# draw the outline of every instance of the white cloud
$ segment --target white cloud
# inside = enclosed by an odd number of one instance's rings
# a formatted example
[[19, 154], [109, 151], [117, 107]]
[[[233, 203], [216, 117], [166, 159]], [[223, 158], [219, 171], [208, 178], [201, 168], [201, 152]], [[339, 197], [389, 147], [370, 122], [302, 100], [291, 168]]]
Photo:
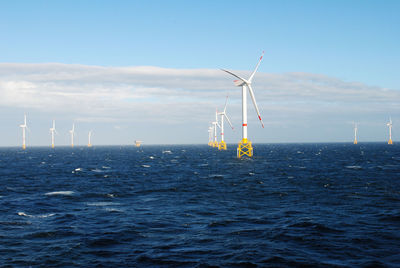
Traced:
[[[55, 63], [33, 64], [4, 63], [0, 65], [0, 107], [9, 108], [31, 109], [46, 113], [50, 112], [67, 115], [72, 119], [82, 122], [111, 122], [118, 125], [118, 122], [158, 122], [175, 125], [199, 122], [206, 124], [213, 119], [213, 114], [216, 106], [222, 108], [227, 92], [230, 96], [228, 109], [237, 126], [240, 121], [241, 98], [240, 89], [233, 85], [232, 77], [220, 70], [206, 69], [185, 70], [181, 69], [169, 69], [149, 66], [137, 67], [109, 67], [61, 64]], [[329, 117], [333, 120], [340, 120], [344, 117], [382, 115], [394, 114], [400, 111], [400, 91], [370, 86], [357, 82], [348, 82], [324, 75], [298, 72], [279, 74], [257, 73], [253, 85], [258, 104], [267, 125], [283, 125], [288, 122], [303, 124], [312, 118]], [[248, 114], [250, 122], [257, 120], [251, 109]], [[250, 72], [238, 71], [245, 77]]]

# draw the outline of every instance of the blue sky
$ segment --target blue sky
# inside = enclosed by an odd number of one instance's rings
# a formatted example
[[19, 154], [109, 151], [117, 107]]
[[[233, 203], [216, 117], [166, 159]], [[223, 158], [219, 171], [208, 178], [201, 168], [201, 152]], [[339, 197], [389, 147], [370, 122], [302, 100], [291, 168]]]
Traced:
[[[399, 1], [182, 1], [3, 1], [0, 5], [0, 63], [4, 74], [1, 79], [15, 84], [3, 86], [4, 91], [19, 90], [18, 85], [23, 82], [31, 83], [29, 87], [39, 90], [39, 86], [33, 82], [32, 77], [48, 72], [55, 76], [70, 72], [70, 66], [77, 64], [90, 69], [95, 66], [109, 68], [106, 74], [118, 72], [112, 68], [148, 66], [160, 67], [166, 70], [218, 70], [222, 68], [244, 72], [253, 68], [261, 52], [265, 49], [265, 57], [259, 69], [260, 77], [265, 76], [265, 84], [272, 74], [277, 81], [274, 89], [259, 86], [260, 90], [282, 90], [291, 96], [291, 101], [285, 101], [288, 107], [301, 106], [317, 113], [319, 105], [324, 106], [332, 122], [338, 123], [332, 132], [329, 125], [322, 128], [322, 137], [308, 133], [307, 121], [310, 117], [302, 114], [304, 129], [300, 123], [295, 129], [299, 135], [291, 136], [281, 131], [276, 122], [287, 119], [274, 120], [270, 107], [276, 106], [276, 115], [285, 104], [283, 100], [274, 101], [273, 97], [257, 91], [257, 75], [254, 80], [256, 98], [260, 94], [259, 106], [267, 123], [265, 132], [256, 128], [253, 133], [258, 142], [344, 141], [348, 138], [349, 120], [365, 121], [365, 140], [385, 140], [386, 128], [378, 132], [375, 128], [381, 120], [384, 127], [389, 114], [395, 123], [400, 113], [398, 109], [400, 85], [400, 34]], [[370, 100], [373, 105], [367, 105], [368, 100], [358, 102], [356, 97], [350, 96], [345, 100], [338, 99], [339, 90], [332, 94], [332, 100], [327, 96], [321, 99], [320, 91], [312, 93], [311, 101], [292, 92], [290, 88], [282, 88], [290, 73], [305, 73], [309, 82], [310, 75], [319, 75], [349, 84], [340, 88], [347, 90], [356, 83], [362, 84], [369, 91], [376, 87], [377, 96], [371, 93]], [[178, 89], [187, 94], [188, 103], [204, 103], [199, 109], [208, 109], [208, 106], [223, 105], [226, 93], [232, 94], [232, 103], [238, 103], [237, 89], [230, 85], [231, 78], [226, 76], [227, 84], [215, 86], [224, 77], [223, 73], [216, 81], [204, 74], [199, 75], [202, 90], [217, 90], [220, 94], [209, 100], [190, 91], [198, 81], [195, 75], [190, 74], [191, 79], [187, 87], [169, 81], [170, 89]], [[170, 135], [164, 139], [150, 136], [144, 131], [138, 135], [149, 136], [150, 143], [203, 143], [203, 137], [195, 134], [201, 130], [189, 116], [180, 118], [182, 125], [163, 125]], [[0, 105], [5, 120], [17, 113], [19, 119], [21, 113], [36, 114], [36, 126], [45, 126], [48, 119], [43, 107], [49, 104], [40, 105], [17, 103]], [[125, 78], [120, 81], [116, 78], [101, 82], [101, 86], [110, 85], [111, 92], [125, 92], [123, 97], [135, 98], [116, 85], [122, 84], [148, 88], [162, 87], [162, 83], [150, 84]], [[50, 85], [47, 89], [52, 92], [51, 84], [68, 91], [75, 85], [74, 92], [79, 95], [79, 83], [89, 79], [80, 77], [75, 81], [71, 79], [61, 84], [50, 79], [47, 84], [42, 77], [40, 86]], [[333, 112], [349, 106], [361, 109], [369, 106], [377, 113], [351, 118], [351, 111], [340, 116]], [[54, 110], [59, 119], [69, 123], [73, 121], [92, 122], [88, 114], [74, 117], [66, 110]], [[24, 69], [27, 63], [32, 64], [65, 63], [56, 74], [48, 69]], [[104, 144], [114, 143], [108, 138], [111, 132], [96, 125], [104, 135], [100, 141]], [[161, 93], [156, 93], [160, 95], [149, 96], [141, 102], [162, 103]], [[48, 141], [32, 132], [31, 144], [44, 144]], [[9, 63], [20, 64], [15, 70], [17, 79], [12, 80]], [[2, 146], [19, 144], [19, 140], [14, 135], [6, 138], [10, 141]], [[115, 129], [117, 119], [123, 117], [119, 114], [113, 121], [113, 125], [106, 120], [100, 125], [110, 124], [108, 129]], [[233, 115], [240, 122], [240, 111], [233, 105]], [[130, 143], [132, 138], [127, 134], [119, 139], [125, 143]], [[177, 93], [176, 99], [170, 98], [170, 103], [183, 102]], [[312, 120], [324, 124], [323, 116], [316, 116]], [[236, 143], [240, 135], [234, 134], [230, 141]], [[41, 99], [51, 99], [50, 95], [42, 94]], [[131, 122], [123, 121], [134, 126], [136, 122], [134, 117]], [[22, 72], [32, 72], [28, 79]], [[108, 106], [104, 102], [105, 94], [99, 105]], [[155, 130], [154, 126], [149, 123], [148, 130]], [[394, 94], [382, 96], [387, 90]], [[15, 126], [10, 124], [7, 128], [11, 131]], [[378, 98], [380, 107], [374, 106]], [[199, 125], [204, 123], [199, 115]], [[359, 95], [364, 91], [358, 86]], [[86, 84], [88, 88], [95, 84]], [[316, 84], [307, 84], [310, 88]], [[338, 105], [331, 108], [333, 102]], [[178, 74], [174, 79], [181, 79]], [[362, 134], [362, 123], [359, 128]]]

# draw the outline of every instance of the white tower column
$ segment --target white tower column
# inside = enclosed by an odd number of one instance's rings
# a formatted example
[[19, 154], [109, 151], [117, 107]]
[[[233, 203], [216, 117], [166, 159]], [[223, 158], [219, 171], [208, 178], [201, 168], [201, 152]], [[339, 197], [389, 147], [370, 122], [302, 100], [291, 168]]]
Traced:
[[22, 133], [23, 145], [22, 146], [24, 150], [26, 147], [26, 134], [25, 129], [27, 128], [23, 127], [22, 129]]
[[247, 141], [247, 98], [246, 87], [244, 84], [242, 87], [242, 136], [243, 140]]
[[51, 139], [52, 145], [51, 143], [52, 146], [50, 147], [54, 148], [54, 142], [55, 144], [54, 137], [54, 131], [51, 132], [52, 136]]
[[221, 142], [225, 141], [224, 140], [224, 116], [221, 116]]

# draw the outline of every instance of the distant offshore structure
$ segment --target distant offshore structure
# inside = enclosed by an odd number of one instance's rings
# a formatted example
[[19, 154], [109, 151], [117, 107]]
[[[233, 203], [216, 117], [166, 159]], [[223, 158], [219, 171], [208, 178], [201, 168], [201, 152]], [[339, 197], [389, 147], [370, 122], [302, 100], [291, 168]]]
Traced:
[[143, 141], [137, 140], [135, 140], [135, 145], [136, 147], [140, 147], [142, 142]]
[[212, 146], [213, 140], [213, 133], [212, 135], [213, 131], [213, 127], [209, 126], [208, 130], [209, 136], [209, 140], [208, 145], [211, 146]]
[[71, 135], [71, 147], [74, 147], [74, 138], [75, 132], [74, 125], [73, 123], [72, 129], [69, 131]]
[[90, 130], [88, 134], [88, 147], [92, 147], [91, 140], [92, 130]]
[[357, 123], [354, 123], [354, 144], [355, 144], [359, 143], [357, 141], [357, 134], [358, 128], [357, 127]]
[[27, 127], [26, 114], [24, 114], [24, 124], [20, 125], [20, 126], [22, 129], [22, 149], [25, 150], [26, 148], [26, 131]]
[[387, 122], [387, 126], [389, 127], [389, 139], [388, 144], [393, 144], [392, 137], [392, 121], [391, 117], [388, 124]]
[[239, 79], [240, 80], [234, 80], [234, 85], [242, 87], [242, 140], [239, 142], [237, 150], [237, 157], [240, 158], [245, 155], [249, 157], [253, 157], [253, 149], [252, 144], [250, 140], [248, 140], [247, 133], [247, 93], [246, 86], [248, 89], [251, 97], [256, 111], [261, 124], [264, 129], [264, 125], [262, 120], [260, 114], [253, 91], [251, 86], [252, 80], [262, 60], [264, 53], [263, 52], [254, 70], [250, 76], [247, 80], [227, 70], [223, 69], [221, 70], [223, 71]]
[[232, 129], [234, 129], [226, 113], [226, 109], [227, 105], [228, 95], [226, 98], [225, 105], [223, 110], [224, 111], [217, 114], [221, 116], [221, 122], [220, 126], [221, 132], [221, 141], [219, 144], [218, 149], [221, 150], [226, 150], [227, 148], [226, 144], [224, 140], [224, 117], [226, 118]]
[[53, 120], [53, 125], [51, 129], [50, 127], [51, 139], [51, 148], [55, 148], [55, 133], [57, 133], [56, 129], [55, 128], [55, 120]]
[[220, 126], [218, 122], [218, 111], [216, 108], [215, 116], [215, 120], [216, 121], [212, 122], [214, 134], [214, 139], [212, 145], [212, 147], [218, 147], [219, 142], [218, 144], [217, 133], [217, 126], [221, 127]]

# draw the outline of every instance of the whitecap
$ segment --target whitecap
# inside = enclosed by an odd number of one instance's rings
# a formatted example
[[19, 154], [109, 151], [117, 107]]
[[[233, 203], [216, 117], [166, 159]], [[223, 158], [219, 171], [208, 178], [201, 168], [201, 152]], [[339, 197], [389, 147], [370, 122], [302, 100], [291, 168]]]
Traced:
[[102, 166], [103, 169], [111, 169], [111, 167], [106, 166]]
[[105, 208], [106, 211], [111, 212], [123, 212], [123, 210], [115, 208]]
[[95, 168], [97, 169], [90, 170], [96, 173], [101, 173], [105, 171]]
[[169, 154], [173, 153], [169, 150], [166, 150], [161, 152], [164, 154]]
[[154, 159], [154, 156], [151, 156], [148, 158], [153, 159]]
[[45, 218], [50, 217], [56, 215], [53, 213], [46, 214], [40, 215], [30, 215], [23, 212], [18, 212], [18, 215], [21, 216], [29, 217], [34, 218]]
[[149, 165], [140, 165], [143, 167], [148, 168], [152, 166]]
[[352, 165], [354, 166], [347, 166], [345, 167], [349, 169], [353, 169], [357, 170], [362, 169], [362, 167], [357, 165]]
[[84, 169], [80, 168], [77, 168], [73, 171], [82, 171]]
[[119, 205], [119, 203], [111, 202], [87, 202], [89, 203], [85, 203], [89, 206], [108, 206], [115, 205]]
[[57, 195], [71, 195], [75, 193], [72, 191], [53, 191], [55, 192], [49, 192], [44, 194], [48, 196]]

